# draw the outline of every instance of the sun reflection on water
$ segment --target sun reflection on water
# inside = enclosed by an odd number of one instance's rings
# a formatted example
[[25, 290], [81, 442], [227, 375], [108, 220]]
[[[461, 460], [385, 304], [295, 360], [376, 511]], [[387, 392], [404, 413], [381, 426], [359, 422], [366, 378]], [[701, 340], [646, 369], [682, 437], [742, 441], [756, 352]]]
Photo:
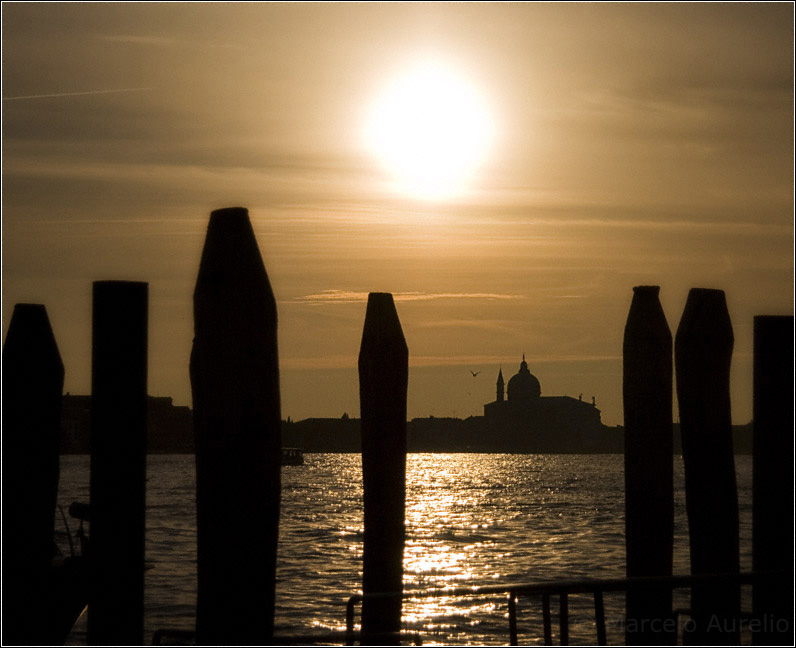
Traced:
[[[491, 531], [506, 520], [504, 516], [491, 514], [493, 509], [485, 501], [490, 493], [477, 473], [463, 475], [456, 465], [439, 455], [411, 455], [407, 473], [407, 498], [406, 517], [407, 539], [404, 555], [404, 588], [406, 592], [451, 589], [479, 584], [485, 575], [496, 580], [502, 573], [490, 561], [484, 562], [484, 557], [499, 558], [501, 553], [494, 551], [496, 543]], [[481, 624], [483, 618], [495, 615], [499, 603], [493, 600], [441, 596], [429, 599], [409, 599], [404, 606], [403, 619], [406, 628], [442, 637], [448, 642], [470, 629]]]
[[[404, 591], [409, 594], [433, 590], [439, 592], [463, 588], [600, 574], [594, 566], [603, 563], [613, 575], [619, 576], [624, 557], [622, 539], [605, 533], [609, 529], [613, 535], [623, 502], [615, 495], [620, 483], [606, 483], [597, 464], [583, 475], [566, 459], [538, 456], [484, 455], [468, 457], [464, 462], [459, 455], [411, 454], [407, 462], [406, 542], [404, 556]], [[506, 595], [464, 597], [443, 595], [432, 598], [406, 599], [403, 608], [404, 629], [421, 634], [426, 644], [479, 643], [477, 637], [508, 638], [508, 612]], [[591, 632], [591, 622], [587, 620], [583, 630]]]

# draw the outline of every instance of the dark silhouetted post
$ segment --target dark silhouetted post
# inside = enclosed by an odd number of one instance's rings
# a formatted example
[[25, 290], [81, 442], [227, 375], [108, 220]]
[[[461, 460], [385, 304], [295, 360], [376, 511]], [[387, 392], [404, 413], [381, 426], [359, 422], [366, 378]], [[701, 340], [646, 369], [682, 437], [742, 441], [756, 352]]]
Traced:
[[90, 514], [91, 518], [90, 579], [88, 622], [88, 643], [94, 645], [143, 645], [143, 619], [145, 540], [145, 513], [148, 317], [148, 283], [100, 280], [93, 284], [93, 342], [92, 365]]
[[49, 576], [53, 553], [55, 509], [58, 489], [61, 404], [64, 370], [45, 307], [38, 304], [17, 304], [14, 309], [2, 353], [3, 378], [2, 382], [3, 594], [2, 645], [46, 645], [51, 642], [46, 622]]
[[[368, 301], [359, 357], [359, 366], [364, 508], [363, 594], [402, 592], [403, 560], [405, 537], [405, 506], [406, 424], [408, 373], [408, 351], [392, 295], [388, 293], [370, 293]], [[399, 596], [380, 599], [364, 599], [362, 611], [362, 644], [394, 644], [396, 639], [387, 638], [386, 634], [400, 632], [402, 602]]]
[[[670, 576], [672, 572], [673, 530], [673, 475], [672, 400], [673, 378], [672, 336], [659, 300], [659, 286], [639, 286], [634, 288], [634, 294], [624, 333], [623, 352], [623, 390], [625, 437], [624, 455], [625, 473], [625, 506], [627, 577], [656, 576]], [[626, 643], [630, 645], [672, 644], [675, 638], [676, 624], [672, 614], [672, 596], [670, 588], [656, 591], [631, 590], [627, 592]]]
[[198, 561], [197, 638], [198, 644], [268, 644], [273, 638], [276, 565], [280, 501], [281, 429], [276, 303], [246, 208], [231, 208], [214, 211], [211, 215], [194, 294], [194, 316], [195, 334], [190, 364], [196, 440]]
[[[739, 573], [739, 519], [732, 439], [730, 393], [730, 369], [734, 338], [723, 290], [691, 289], [675, 338], [675, 362], [685, 476], [687, 517], [689, 522], [691, 574]], [[727, 584], [693, 586], [691, 599], [694, 630], [683, 643], [716, 645], [738, 643], [741, 587]]]
[[794, 600], [793, 525], [794, 495], [793, 490], [794, 414], [793, 407], [794, 385], [793, 373], [794, 335], [794, 316], [759, 316], [754, 318], [754, 397], [753, 414], [754, 436], [753, 479], [753, 568], [755, 572], [773, 572], [773, 577], [755, 584], [753, 592], [753, 607], [760, 631], [754, 634], [754, 643], [758, 645], [793, 645], [794, 637], [793, 620]]

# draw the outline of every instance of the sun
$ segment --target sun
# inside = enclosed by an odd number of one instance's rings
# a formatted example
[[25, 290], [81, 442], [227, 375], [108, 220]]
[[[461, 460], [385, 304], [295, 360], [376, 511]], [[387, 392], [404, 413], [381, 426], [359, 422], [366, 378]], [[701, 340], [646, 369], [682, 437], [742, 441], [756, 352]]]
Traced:
[[482, 99], [468, 82], [449, 68], [439, 63], [423, 63], [412, 67], [388, 84], [371, 106], [365, 129], [366, 146], [390, 173], [395, 191], [419, 199], [444, 199], [459, 196], [467, 190], [475, 173], [485, 160], [493, 134], [492, 120]]

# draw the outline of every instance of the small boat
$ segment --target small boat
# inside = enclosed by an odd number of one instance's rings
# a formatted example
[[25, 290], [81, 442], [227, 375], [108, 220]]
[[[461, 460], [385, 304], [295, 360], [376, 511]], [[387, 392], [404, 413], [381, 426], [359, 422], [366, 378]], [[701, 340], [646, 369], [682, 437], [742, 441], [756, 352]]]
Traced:
[[281, 465], [303, 465], [304, 463], [303, 452], [301, 448], [282, 447]]

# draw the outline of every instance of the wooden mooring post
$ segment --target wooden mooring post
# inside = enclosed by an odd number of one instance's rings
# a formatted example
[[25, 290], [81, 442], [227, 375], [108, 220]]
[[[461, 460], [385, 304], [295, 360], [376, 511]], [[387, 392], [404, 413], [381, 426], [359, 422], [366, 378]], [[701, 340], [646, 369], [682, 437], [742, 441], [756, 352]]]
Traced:
[[[395, 644], [393, 634], [401, 631], [403, 560], [405, 538], [405, 482], [407, 442], [406, 427], [408, 373], [408, 351], [392, 295], [388, 293], [370, 293], [368, 301], [358, 362], [359, 367], [364, 511], [363, 573], [362, 645]], [[393, 593], [399, 596], [369, 599], [367, 594]]]
[[[695, 288], [690, 291], [675, 339], [675, 363], [685, 477], [687, 514], [689, 526], [691, 574], [734, 574], [739, 572], [739, 516], [731, 428], [730, 371], [734, 339], [724, 291]], [[740, 585], [694, 585], [691, 598], [693, 631], [688, 633], [683, 642], [699, 645], [733, 644], [738, 642], [740, 626]]]
[[98, 281], [93, 283], [92, 380], [90, 447], [91, 452], [90, 499], [91, 541], [89, 560], [89, 598], [87, 640], [90, 645], [139, 645], [143, 643], [145, 542], [145, 514], [148, 324], [148, 284], [143, 282], [113, 281]]
[[197, 517], [198, 560], [197, 641], [201, 645], [268, 644], [273, 640], [276, 564], [280, 502], [281, 430], [276, 304], [246, 208], [230, 208], [211, 213], [194, 295], [194, 340], [190, 365], [196, 441]]
[[54, 533], [54, 517], [58, 491], [61, 403], [64, 378], [64, 369], [45, 307], [39, 304], [15, 304], [2, 352], [2, 426], [3, 574], [2, 645], [49, 645], [53, 639], [46, 620], [49, 616], [49, 583]]
[[[672, 336], [659, 300], [659, 286], [636, 286], [624, 332], [623, 351], [623, 398], [625, 431], [624, 450], [626, 553], [627, 577], [670, 576], [672, 571], [674, 509], [673, 502], [673, 438], [672, 402], [673, 378]], [[670, 589], [654, 590], [629, 590], [626, 596], [625, 642], [629, 645], [671, 645], [675, 638], [676, 625], [672, 616], [672, 593]]]
[[793, 553], [794, 533], [793, 523], [794, 499], [793, 485], [794, 421], [793, 399], [794, 395], [794, 316], [757, 316], [754, 320], [753, 486], [753, 571], [760, 573], [771, 573], [770, 577], [756, 582], [753, 591], [753, 610], [757, 624], [753, 638], [755, 645], [794, 645], [793, 617], [794, 605], [794, 557]]

